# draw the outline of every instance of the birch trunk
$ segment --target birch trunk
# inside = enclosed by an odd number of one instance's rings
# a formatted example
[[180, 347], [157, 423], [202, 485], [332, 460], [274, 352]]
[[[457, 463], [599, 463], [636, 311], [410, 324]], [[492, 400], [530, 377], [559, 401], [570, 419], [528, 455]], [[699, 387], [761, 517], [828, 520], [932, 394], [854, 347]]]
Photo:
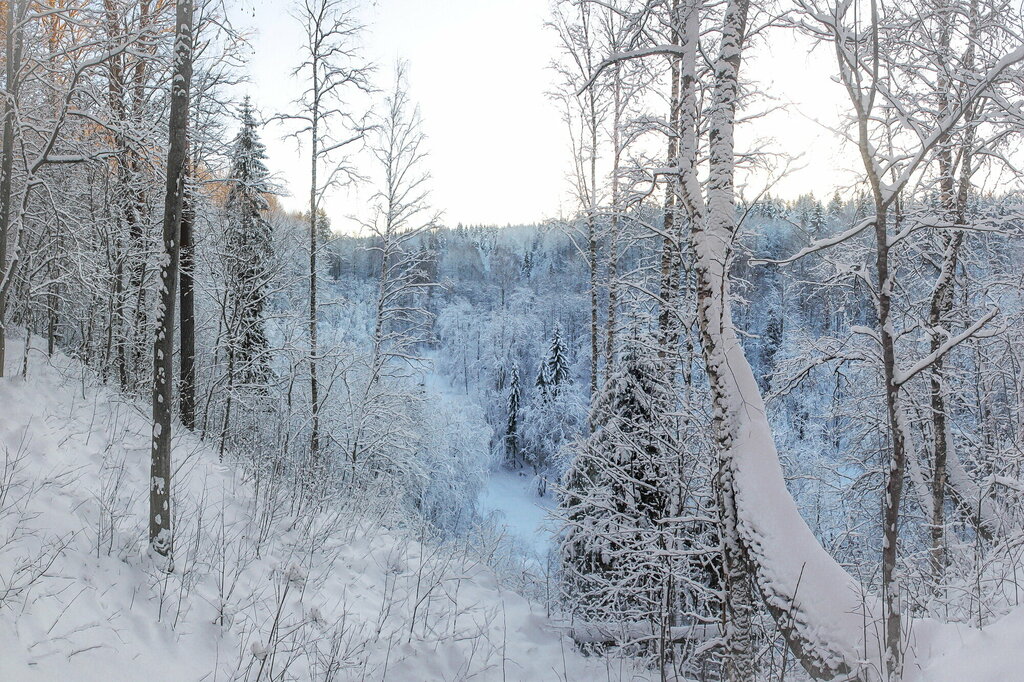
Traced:
[[[729, 309], [728, 264], [729, 244], [736, 229], [734, 183], [734, 125], [738, 94], [738, 77], [746, 28], [747, 0], [732, 0], [725, 9], [720, 52], [715, 64], [715, 84], [709, 132], [710, 172], [708, 182], [705, 221], [693, 223], [698, 285], [698, 315], [703, 341], [705, 359], [712, 391], [719, 457], [716, 492], [722, 529], [723, 574], [726, 589], [725, 602], [726, 678], [737, 682], [755, 679], [756, 671], [753, 648], [751, 619], [753, 607], [749, 561], [741, 543], [733, 463], [729, 455], [738, 437], [735, 430], [739, 423], [731, 413], [736, 409], [735, 397], [726, 375], [729, 370], [726, 351], [738, 349]], [[690, 35], [686, 42], [696, 44], [696, 35]]]

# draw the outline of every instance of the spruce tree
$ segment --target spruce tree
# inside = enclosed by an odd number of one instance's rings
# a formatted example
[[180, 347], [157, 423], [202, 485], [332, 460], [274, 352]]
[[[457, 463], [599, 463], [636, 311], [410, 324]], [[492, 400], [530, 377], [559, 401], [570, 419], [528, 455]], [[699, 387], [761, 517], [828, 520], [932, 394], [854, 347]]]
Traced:
[[[673, 478], [657, 417], [668, 394], [658, 377], [657, 368], [642, 355], [630, 349], [609, 377], [592, 408], [591, 419], [596, 429], [577, 452], [562, 482], [566, 491], [560, 504], [567, 523], [560, 541], [563, 582], [576, 609], [587, 618], [614, 618], [656, 607], [656, 603], [638, 604], [655, 599], [652, 581], [659, 579], [654, 575], [629, 577], [650, 554], [666, 546], [659, 520], [669, 515], [670, 495], [664, 485]], [[620, 582], [630, 579], [644, 584], [642, 589], [618, 590]]]
[[565, 390], [570, 380], [569, 366], [560, 330], [556, 326], [547, 352], [540, 363], [535, 384], [536, 389], [533, 398], [523, 410], [519, 426], [521, 439], [523, 460], [531, 465], [537, 476], [537, 491], [543, 495], [547, 491], [547, 478], [558, 478], [559, 456], [564, 446], [577, 436], [583, 416], [576, 394], [570, 390]]
[[681, 481], [680, 445], [675, 444], [669, 415], [672, 403], [671, 389], [662, 378], [657, 362], [635, 347], [627, 350], [608, 378], [590, 411], [595, 430], [577, 449], [562, 481], [561, 515], [565, 523], [559, 540], [563, 593], [571, 610], [585, 620], [657, 623], [670, 616], [666, 611], [666, 595], [672, 592], [670, 602], [694, 604], [712, 598], [719, 585], [705, 564], [715, 542], [713, 526], [705, 523], [681, 522], [680, 517], [692, 513], [697, 504]]
[[556, 325], [544, 365], [546, 384], [554, 391], [569, 380], [569, 368], [564, 345], [561, 336], [560, 328]]
[[507, 401], [507, 418], [505, 440], [505, 446], [506, 462], [508, 466], [516, 466], [518, 462], [519, 438], [519, 416], [521, 397], [520, 378], [517, 364], [513, 364], [511, 371], [510, 383]]
[[317, 242], [320, 247], [325, 246], [331, 242], [333, 238], [333, 234], [330, 219], [326, 212], [323, 208], [318, 208], [316, 217], [317, 233]]
[[834, 220], [838, 219], [841, 215], [844, 204], [838, 190], [834, 194], [828, 206], [828, 216]]
[[535, 381], [535, 386], [536, 392], [540, 399], [544, 399], [547, 395], [548, 390], [547, 369], [547, 363], [545, 358], [539, 365], [537, 375]]
[[810, 216], [810, 221], [809, 225], [813, 234], [820, 234], [824, 229], [826, 225], [826, 217], [824, 208], [820, 202], [814, 201]]
[[259, 139], [254, 111], [247, 96], [240, 110], [241, 128], [233, 144], [230, 184], [227, 205], [226, 251], [225, 260], [228, 288], [230, 324], [229, 329], [229, 353], [238, 381], [243, 384], [264, 384], [269, 377], [268, 346], [264, 328], [265, 286], [267, 264], [273, 255], [272, 232], [266, 213], [270, 206], [265, 196], [271, 191], [268, 169], [265, 164], [265, 147]]

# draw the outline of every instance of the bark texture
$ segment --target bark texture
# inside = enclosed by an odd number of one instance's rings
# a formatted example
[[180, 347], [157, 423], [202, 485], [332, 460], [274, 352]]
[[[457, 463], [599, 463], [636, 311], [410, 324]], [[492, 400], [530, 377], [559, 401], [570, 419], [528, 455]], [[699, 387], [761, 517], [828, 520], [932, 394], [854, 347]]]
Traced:
[[166, 186], [163, 222], [163, 256], [160, 273], [160, 291], [156, 337], [154, 345], [154, 374], [152, 400], [153, 416], [153, 436], [151, 469], [149, 542], [153, 552], [163, 558], [166, 570], [173, 570], [171, 490], [171, 434], [172, 430], [174, 323], [180, 248], [180, 234], [186, 173], [189, 102], [193, 63], [193, 0], [178, 0], [176, 7], [174, 62], [171, 74], [171, 101]]

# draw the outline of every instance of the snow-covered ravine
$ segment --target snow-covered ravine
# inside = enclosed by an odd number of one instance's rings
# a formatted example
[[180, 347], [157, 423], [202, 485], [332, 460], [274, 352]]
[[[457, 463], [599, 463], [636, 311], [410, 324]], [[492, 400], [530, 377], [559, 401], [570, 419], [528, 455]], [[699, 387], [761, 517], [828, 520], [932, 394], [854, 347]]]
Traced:
[[[219, 463], [216, 450], [178, 428], [175, 437], [176, 566], [172, 575], [161, 572], [146, 556], [149, 423], [147, 406], [100, 386], [88, 370], [62, 356], [48, 361], [37, 348], [30, 353], [28, 379], [18, 377], [23, 351], [18, 342], [8, 342], [7, 375], [0, 384], [0, 681], [147, 680], [154, 682], [234, 680], [383, 680], [428, 682], [444, 680], [653, 680], [655, 673], [580, 655], [543, 609], [501, 584], [493, 571], [456, 546], [422, 545], [411, 533], [385, 521], [372, 501], [340, 501], [338, 509], [297, 520], [277, 500], [258, 496], [234, 467]], [[1018, 609], [984, 629], [919, 623], [918, 645], [904, 682], [1005, 682], [1024, 678], [1024, 610]], [[535, 497], [529, 476], [499, 471], [493, 475], [478, 504], [536, 551], [548, 546], [546, 500]]]
[[[557, 529], [550, 512], [557, 505], [550, 492], [543, 496], [537, 495], [534, 475], [528, 470], [510, 471], [497, 462], [493, 462], [487, 473], [487, 478], [477, 502], [477, 511], [498, 530], [504, 532], [522, 552], [526, 560], [543, 566], [550, 550]], [[455, 405], [465, 404], [472, 401], [464, 392], [453, 386], [447, 377], [434, 371], [429, 371], [422, 374], [421, 382], [443, 399]]]
[[479, 500], [480, 511], [496, 525], [501, 525], [525, 550], [528, 559], [543, 563], [551, 548], [556, 526], [550, 515], [555, 502], [550, 496], [537, 496], [532, 475], [524, 472], [514, 472], [502, 469], [491, 470], [487, 484]]
[[153, 682], [201, 680], [589, 680], [649, 679], [644, 672], [622, 670], [620, 660], [610, 672], [602, 659], [582, 657], [542, 608], [508, 589], [465, 548], [420, 544], [413, 533], [387, 521], [378, 502], [339, 500], [336, 509], [296, 519], [279, 499], [257, 496], [235, 467], [219, 463], [216, 449], [177, 428], [174, 439], [175, 571], [168, 575], [146, 557], [150, 425], [147, 406], [103, 387], [76, 362], [60, 357], [50, 361], [34, 348], [26, 381], [17, 375], [23, 353], [19, 343], [8, 342], [7, 378], [0, 379], [0, 642], [0, 680], [149, 680]]

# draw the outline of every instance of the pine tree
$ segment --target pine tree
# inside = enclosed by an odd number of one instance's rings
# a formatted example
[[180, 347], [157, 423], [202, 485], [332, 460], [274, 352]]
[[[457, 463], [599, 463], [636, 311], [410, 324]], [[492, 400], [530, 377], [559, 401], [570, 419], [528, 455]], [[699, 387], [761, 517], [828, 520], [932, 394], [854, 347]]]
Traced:
[[510, 466], [516, 466], [518, 462], [519, 440], [519, 416], [521, 397], [520, 378], [517, 364], [513, 364], [511, 371], [509, 391], [507, 401], [507, 417], [505, 441], [506, 464]]
[[230, 187], [227, 203], [226, 251], [225, 255], [231, 325], [229, 329], [229, 358], [239, 382], [243, 384], [263, 384], [270, 375], [267, 353], [268, 344], [264, 329], [265, 282], [267, 264], [273, 255], [272, 232], [266, 213], [270, 206], [265, 196], [271, 191], [268, 170], [265, 164], [265, 147], [259, 139], [253, 109], [247, 96], [240, 111], [241, 129], [233, 144]]

